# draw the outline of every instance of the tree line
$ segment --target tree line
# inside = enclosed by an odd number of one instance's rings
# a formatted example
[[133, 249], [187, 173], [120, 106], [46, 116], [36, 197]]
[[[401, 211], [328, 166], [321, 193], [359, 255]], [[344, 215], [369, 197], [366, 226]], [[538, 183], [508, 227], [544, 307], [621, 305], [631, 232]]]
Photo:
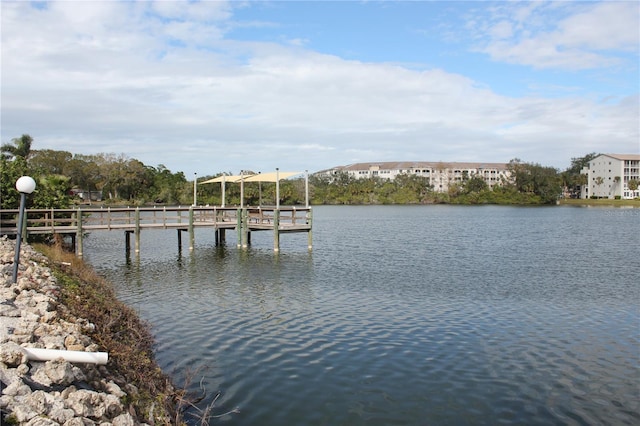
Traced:
[[[37, 189], [29, 199], [29, 208], [68, 208], [80, 202], [91, 203], [90, 191], [102, 193], [102, 203], [117, 205], [189, 205], [193, 203], [193, 182], [188, 182], [183, 172], [173, 172], [163, 165], [149, 166], [127, 156], [103, 153], [92, 155], [73, 154], [67, 151], [32, 149], [33, 137], [26, 134], [0, 146], [0, 203], [2, 209], [18, 208], [19, 196], [14, 186], [19, 176], [30, 175], [37, 181]], [[451, 183], [445, 193], [435, 191], [426, 178], [414, 175], [400, 175], [392, 180], [375, 177], [363, 179], [354, 178], [346, 173], [331, 175], [316, 174], [309, 177], [310, 203], [315, 204], [415, 204], [441, 203], [464, 204], [552, 204], [563, 194], [579, 194], [580, 186], [586, 184], [586, 176], [579, 174], [583, 167], [599, 154], [591, 153], [581, 157], [573, 158], [568, 169], [560, 173], [557, 169], [514, 159], [508, 165], [512, 178], [490, 188], [481, 177], [464, 175], [462, 181]], [[274, 183], [244, 183], [244, 205], [261, 205], [276, 204], [276, 188]], [[280, 205], [298, 205], [306, 203], [306, 185], [303, 178], [281, 181], [279, 189]], [[221, 184], [197, 184], [196, 188], [198, 205], [220, 205], [222, 201]], [[227, 205], [240, 205], [240, 185], [226, 185], [225, 200]], [[197, 177], [200, 183], [223, 174]], [[85, 195], [83, 201], [73, 194], [82, 189]]]
[[32, 176], [38, 185], [32, 197], [28, 197], [31, 208], [67, 208], [80, 201], [74, 194], [74, 189], [84, 191], [87, 203], [91, 200], [91, 192], [100, 192], [107, 202], [122, 204], [142, 204], [152, 202], [170, 204], [186, 203], [189, 184], [182, 172], [173, 173], [163, 165], [153, 167], [145, 165], [138, 160], [129, 158], [124, 155], [107, 154], [83, 155], [57, 150], [32, 150], [33, 138], [26, 134], [0, 146], [0, 204], [3, 209], [16, 208], [19, 201], [19, 195], [14, 187], [15, 181], [22, 175]]

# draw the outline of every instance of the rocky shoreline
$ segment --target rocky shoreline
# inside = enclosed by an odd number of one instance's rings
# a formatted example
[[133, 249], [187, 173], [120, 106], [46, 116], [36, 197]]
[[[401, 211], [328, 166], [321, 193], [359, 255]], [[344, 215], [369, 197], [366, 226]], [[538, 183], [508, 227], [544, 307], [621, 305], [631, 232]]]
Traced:
[[160, 420], [153, 414], [154, 406], [148, 408], [146, 418], [142, 422], [134, 401], [138, 400], [138, 388], [110, 370], [110, 362], [105, 365], [82, 363], [72, 363], [60, 358], [47, 361], [34, 361], [28, 357], [24, 347], [72, 351], [94, 352], [105, 351], [90, 337], [96, 330], [96, 325], [85, 318], [74, 317], [61, 301], [61, 287], [52, 270], [50, 260], [26, 244], [22, 245], [17, 283], [12, 283], [15, 243], [5, 237], [0, 239], [0, 396], [1, 423], [37, 426], [54, 425], [72, 426], [81, 425], [122, 426], [155, 423], [172, 424], [166, 416]]

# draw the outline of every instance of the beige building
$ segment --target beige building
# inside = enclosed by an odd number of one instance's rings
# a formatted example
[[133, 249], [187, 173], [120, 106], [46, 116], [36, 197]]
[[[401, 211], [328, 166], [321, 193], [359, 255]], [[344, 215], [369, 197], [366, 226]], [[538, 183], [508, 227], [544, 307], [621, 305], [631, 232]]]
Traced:
[[474, 163], [452, 162], [372, 162], [368, 163], [358, 163], [345, 166], [340, 166], [320, 172], [322, 174], [333, 175], [343, 172], [354, 178], [374, 178], [395, 179], [398, 175], [407, 174], [427, 178], [435, 191], [446, 192], [451, 184], [459, 183], [474, 176], [479, 176], [491, 187], [510, 180], [510, 173], [506, 163]]
[[585, 198], [595, 197], [612, 199], [618, 197], [625, 199], [631, 199], [640, 197], [640, 190], [633, 191], [627, 186], [630, 180], [640, 181], [640, 155], [632, 154], [602, 154], [590, 161], [587, 167], [583, 168], [581, 173], [587, 176], [587, 184], [582, 186], [581, 191], [581, 198]]

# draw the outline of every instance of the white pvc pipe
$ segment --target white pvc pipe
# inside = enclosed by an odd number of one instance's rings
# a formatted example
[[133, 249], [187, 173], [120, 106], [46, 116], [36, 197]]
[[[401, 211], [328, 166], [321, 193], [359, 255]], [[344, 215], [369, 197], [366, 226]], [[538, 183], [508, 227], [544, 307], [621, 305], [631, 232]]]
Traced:
[[61, 358], [68, 362], [77, 363], [84, 363], [104, 365], [108, 360], [108, 353], [104, 352], [89, 352], [77, 351], [59, 350], [35, 348], [27, 348], [23, 347], [23, 349], [26, 354], [28, 359], [32, 361], [49, 361]]

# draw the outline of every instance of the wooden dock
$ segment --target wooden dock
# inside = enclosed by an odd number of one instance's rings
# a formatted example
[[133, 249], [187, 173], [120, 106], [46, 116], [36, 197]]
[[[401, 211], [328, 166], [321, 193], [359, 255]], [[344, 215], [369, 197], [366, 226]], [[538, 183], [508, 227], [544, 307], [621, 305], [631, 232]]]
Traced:
[[[178, 243], [181, 248], [183, 231], [189, 235], [189, 249], [194, 250], [195, 228], [214, 228], [216, 245], [222, 244], [226, 239], [226, 231], [235, 231], [237, 235], [237, 244], [239, 248], [246, 248], [250, 245], [252, 232], [261, 231], [272, 231], [274, 236], [274, 251], [278, 252], [280, 248], [280, 235], [284, 233], [306, 232], [308, 236], [308, 249], [312, 250], [312, 210], [308, 207], [246, 207], [193, 206], [189, 207], [95, 208], [60, 209], [26, 209], [25, 214], [25, 221], [22, 234], [25, 239], [28, 235], [45, 234], [58, 234], [71, 237], [77, 256], [83, 256], [83, 238], [87, 232], [120, 230], [124, 232], [126, 249], [130, 251], [130, 239], [134, 236], [134, 249], [137, 254], [140, 250], [140, 234], [142, 230], [157, 229], [177, 229]], [[17, 210], [0, 210], [0, 235], [16, 235], [18, 214]]]

